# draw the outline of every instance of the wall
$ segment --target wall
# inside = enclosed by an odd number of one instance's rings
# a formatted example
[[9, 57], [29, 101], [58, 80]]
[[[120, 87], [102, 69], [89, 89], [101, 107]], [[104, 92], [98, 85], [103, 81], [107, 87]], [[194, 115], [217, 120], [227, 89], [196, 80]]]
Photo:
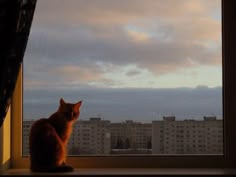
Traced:
[[3, 125], [0, 129], [0, 172], [5, 170], [9, 168], [10, 166], [10, 153], [11, 147], [10, 140], [11, 142], [10, 136], [11, 138], [10, 129], [11, 122], [10, 119], [10, 109], [9, 109], [5, 119]]

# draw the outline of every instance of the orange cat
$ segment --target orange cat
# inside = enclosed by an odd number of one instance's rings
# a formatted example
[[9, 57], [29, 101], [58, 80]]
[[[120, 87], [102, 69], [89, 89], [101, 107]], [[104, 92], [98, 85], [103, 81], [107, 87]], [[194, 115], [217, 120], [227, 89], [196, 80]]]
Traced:
[[73, 171], [73, 167], [65, 164], [66, 156], [66, 146], [70, 136], [72, 129], [73, 124], [78, 118], [80, 113], [80, 109], [82, 101], [74, 104], [70, 103], [65, 103], [63, 99], [60, 99], [60, 105], [57, 112], [53, 114], [48, 118], [43, 118], [37, 121], [32, 125], [29, 139], [30, 143], [30, 156], [31, 170], [35, 172], [66, 172]]

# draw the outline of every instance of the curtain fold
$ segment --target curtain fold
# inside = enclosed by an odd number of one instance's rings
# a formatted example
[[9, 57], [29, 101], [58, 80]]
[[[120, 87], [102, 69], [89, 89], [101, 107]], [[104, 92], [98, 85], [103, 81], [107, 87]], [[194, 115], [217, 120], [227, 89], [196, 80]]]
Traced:
[[0, 127], [2, 126], [5, 117], [11, 103], [11, 99], [14, 91], [17, 78], [23, 58], [27, 43], [31, 25], [32, 24], [33, 16], [37, 0], [0, 0], [0, 61]]

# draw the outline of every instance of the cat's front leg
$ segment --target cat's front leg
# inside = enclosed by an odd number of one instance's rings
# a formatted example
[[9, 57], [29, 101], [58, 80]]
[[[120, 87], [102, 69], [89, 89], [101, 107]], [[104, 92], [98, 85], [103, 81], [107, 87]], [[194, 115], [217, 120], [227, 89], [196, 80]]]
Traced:
[[62, 163], [62, 166], [66, 166], [66, 162], [64, 160]]

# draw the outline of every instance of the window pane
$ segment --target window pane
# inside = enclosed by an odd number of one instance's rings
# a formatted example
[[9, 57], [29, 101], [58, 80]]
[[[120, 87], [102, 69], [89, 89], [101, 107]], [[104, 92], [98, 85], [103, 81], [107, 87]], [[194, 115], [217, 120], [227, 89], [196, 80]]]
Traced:
[[60, 97], [69, 102], [76, 102], [83, 99], [80, 117], [74, 126], [72, 135], [68, 145], [68, 154], [73, 155], [108, 155], [141, 154], [155, 155], [164, 154], [223, 154], [222, 77], [221, 12], [221, 0], [215, 0], [154, 0], [108, 0], [95, 1], [77, 0], [67, 2], [62, 0], [37, 1], [34, 18], [24, 60], [23, 149], [23, 155], [29, 154], [28, 139], [31, 124], [40, 118], [47, 118], [58, 109]]

